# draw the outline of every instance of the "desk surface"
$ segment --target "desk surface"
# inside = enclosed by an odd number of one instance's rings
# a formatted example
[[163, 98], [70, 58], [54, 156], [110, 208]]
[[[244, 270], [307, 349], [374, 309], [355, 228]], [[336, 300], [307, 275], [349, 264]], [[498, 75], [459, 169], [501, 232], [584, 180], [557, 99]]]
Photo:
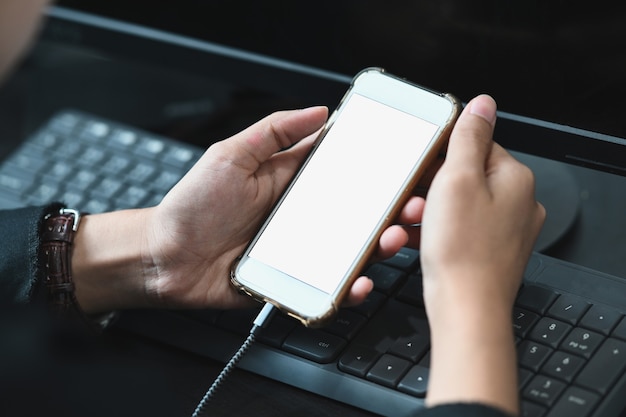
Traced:
[[[54, 112], [64, 107], [75, 107], [147, 129], [200, 144], [224, 138], [272, 111], [312, 104], [290, 98], [273, 97], [256, 92], [244, 91], [208, 80], [161, 72], [111, 60], [96, 58], [72, 51], [59, 51], [56, 46], [40, 45], [29, 59], [0, 91], [1, 136], [0, 157], [6, 153]], [[572, 173], [579, 185], [579, 215], [572, 228], [559, 243], [550, 249], [549, 254], [607, 272], [626, 277], [626, 263], [622, 260], [626, 249], [624, 234], [626, 227], [626, 180], [573, 167]], [[111, 336], [121, 344], [126, 359], [139, 361], [154, 374], [166, 390], [167, 395], [154, 395], [150, 408], [173, 411], [178, 415], [189, 415], [224, 365], [121, 332], [113, 330]], [[301, 416], [316, 415], [366, 416], [371, 415], [345, 405], [236, 369], [220, 389], [212, 406], [211, 415], [264, 415]]]

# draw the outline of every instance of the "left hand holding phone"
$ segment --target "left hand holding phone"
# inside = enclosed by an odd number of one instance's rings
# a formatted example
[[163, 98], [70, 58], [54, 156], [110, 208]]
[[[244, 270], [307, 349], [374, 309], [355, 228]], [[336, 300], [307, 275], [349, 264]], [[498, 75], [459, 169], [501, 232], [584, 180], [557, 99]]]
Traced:
[[[229, 275], [233, 261], [242, 251], [310, 149], [317, 133], [329, 116], [326, 107], [313, 107], [306, 109], [274, 113], [239, 133], [210, 147], [198, 162], [156, 207], [87, 216], [77, 237], [73, 261], [77, 295], [84, 310], [92, 313], [114, 309], [141, 307], [195, 308], [229, 308], [250, 305], [251, 299], [237, 293], [230, 284]], [[379, 256], [389, 257], [407, 243], [407, 233], [403, 228], [394, 226], [387, 229], [380, 239]], [[373, 287], [369, 279], [363, 277], [355, 281], [345, 303], [357, 304], [363, 301]], [[404, 223], [416, 222], [421, 215], [420, 203], [410, 200], [398, 221]], [[121, 239], [119, 231], [125, 230]]]

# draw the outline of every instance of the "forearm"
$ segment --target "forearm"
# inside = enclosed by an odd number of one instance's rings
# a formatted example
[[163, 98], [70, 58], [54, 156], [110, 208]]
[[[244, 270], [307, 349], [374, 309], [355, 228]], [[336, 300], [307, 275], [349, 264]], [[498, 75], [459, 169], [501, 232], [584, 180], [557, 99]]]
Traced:
[[428, 406], [450, 403], [482, 403], [496, 407], [513, 415], [518, 415], [518, 405], [516, 355], [510, 309], [491, 300], [485, 300], [481, 303], [469, 294], [460, 294], [453, 300], [449, 299], [439, 304], [451, 307], [444, 312], [438, 312], [431, 324], [432, 334], [431, 373], [427, 401]]
[[148, 301], [144, 287], [144, 266], [142, 260], [142, 250], [145, 241], [144, 226], [147, 209], [130, 210], [101, 214], [88, 215], [83, 217], [74, 241], [72, 260], [72, 273], [76, 296], [83, 311], [88, 314], [100, 313], [122, 308], [148, 306]]

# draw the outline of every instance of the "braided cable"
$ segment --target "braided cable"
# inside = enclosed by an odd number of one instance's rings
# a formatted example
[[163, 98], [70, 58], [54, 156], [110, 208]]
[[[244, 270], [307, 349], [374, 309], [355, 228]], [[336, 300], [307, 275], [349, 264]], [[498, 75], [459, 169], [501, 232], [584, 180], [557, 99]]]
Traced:
[[200, 417], [204, 411], [207, 404], [213, 397], [219, 387], [256, 339], [257, 333], [264, 327], [265, 327], [274, 313], [274, 308], [271, 303], [266, 303], [261, 310], [253, 322], [253, 325], [249, 334], [241, 346], [224, 367], [218, 376], [207, 391], [202, 399], [198, 404], [192, 416], [193, 417]]

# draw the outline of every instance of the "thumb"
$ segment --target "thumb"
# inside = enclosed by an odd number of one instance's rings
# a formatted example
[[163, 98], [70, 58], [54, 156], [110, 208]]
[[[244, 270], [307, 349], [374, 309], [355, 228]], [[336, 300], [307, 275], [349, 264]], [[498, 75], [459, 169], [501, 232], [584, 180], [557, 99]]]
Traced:
[[450, 137], [445, 163], [455, 167], [474, 167], [484, 173], [485, 163], [491, 151], [493, 144], [492, 137], [496, 119], [496, 103], [489, 95], [480, 95], [471, 100], [465, 107], [458, 119], [454, 127]]
[[314, 133], [322, 127], [328, 115], [328, 110], [324, 105], [298, 110], [276, 112], [270, 115], [227, 140], [229, 147], [230, 157], [233, 163], [246, 169], [250, 172], [254, 172], [274, 154], [293, 145], [302, 139]]

